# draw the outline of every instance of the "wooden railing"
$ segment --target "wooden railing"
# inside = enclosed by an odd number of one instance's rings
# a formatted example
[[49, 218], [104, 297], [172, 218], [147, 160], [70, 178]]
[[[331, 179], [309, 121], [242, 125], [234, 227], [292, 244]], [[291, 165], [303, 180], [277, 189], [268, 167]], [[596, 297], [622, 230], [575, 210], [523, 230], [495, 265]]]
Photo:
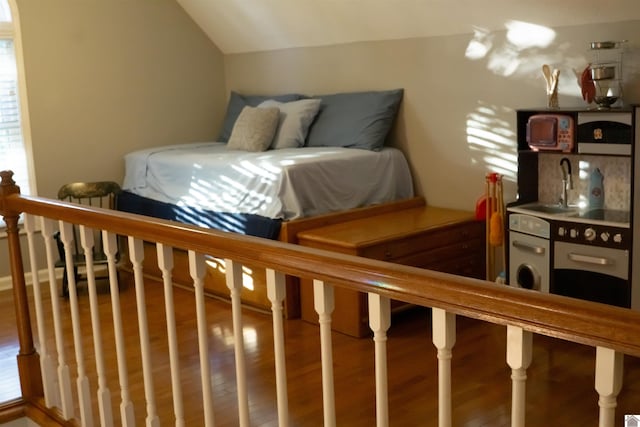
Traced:
[[[65, 357], [66, 345], [58, 340], [62, 327], [56, 319], [55, 277], [52, 264], [54, 250], [53, 233], [67, 224], [81, 224], [83, 229], [103, 230], [106, 251], [112, 258], [109, 269], [121, 399], [119, 420], [122, 425], [133, 426], [134, 422], [126, 368], [124, 364], [122, 326], [119, 322], [118, 287], [114, 254], [116, 236], [126, 236], [135, 282], [145, 398], [146, 422], [148, 426], [160, 425], [154, 395], [146, 315], [142, 265], [142, 242], [156, 242], [167, 298], [165, 311], [174, 398], [175, 425], [182, 425], [181, 390], [171, 298], [172, 248], [188, 251], [195, 291], [204, 419], [208, 426], [213, 425], [213, 390], [210, 378], [203, 279], [206, 254], [224, 259], [232, 306], [238, 399], [238, 419], [241, 426], [249, 426], [251, 417], [247, 394], [239, 291], [242, 285], [241, 265], [248, 263], [266, 269], [268, 294], [272, 307], [277, 402], [279, 425], [288, 426], [287, 383], [282, 308], [286, 275], [313, 280], [316, 309], [319, 313], [322, 362], [324, 426], [335, 425], [331, 340], [331, 319], [334, 286], [368, 293], [370, 323], [375, 344], [376, 416], [378, 426], [389, 426], [386, 360], [386, 333], [391, 321], [390, 299], [432, 308], [433, 341], [438, 350], [439, 376], [439, 426], [451, 426], [450, 373], [456, 314], [507, 326], [507, 362], [512, 370], [512, 426], [525, 426], [525, 373], [531, 361], [532, 334], [540, 334], [596, 347], [596, 389], [600, 395], [600, 426], [613, 426], [616, 401], [621, 385], [622, 354], [640, 357], [640, 314], [634, 311], [546, 294], [529, 292], [493, 283], [246, 236], [225, 233], [124, 213], [80, 206], [43, 198], [21, 196], [9, 172], [2, 172], [0, 191], [0, 212], [6, 222], [20, 346], [18, 361], [23, 400], [31, 409], [30, 416], [64, 425], [75, 418], [83, 425], [112, 425], [114, 417], [110, 405], [109, 392], [104, 385], [104, 365], [99, 335], [91, 345], [79, 340], [77, 312], [79, 305], [73, 282], [69, 284], [76, 367], [77, 402], [72, 401], [72, 375]], [[37, 229], [42, 235], [47, 253], [54, 321], [52, 326], [41, 320], [39, 297], [40, 287], [35, 279], [33, 305], [29, 301], [18, 234], [18, 217], [25, 213], [25, 227], [29, 241], [35, 238]], [[94, 355], [99, 388], [90, 391], [85, 364], [87, 352]], [[95, 283], [89, 273], [91, 319], [94, 331], [101, 330], [95, 302]], [[46, 348], [47, 339], [41, 335], [53, 326], [56, 350]], [[37, 353], [31, 326], [31, 309], [35, 309], [39, 348]], [[99, 414], [92, 413], [92, 396], [98, 395]], [[92, 245], [88, 233], [83, 243], [88, 253]], [[36, 258], [30, 250], [32, 269]]]

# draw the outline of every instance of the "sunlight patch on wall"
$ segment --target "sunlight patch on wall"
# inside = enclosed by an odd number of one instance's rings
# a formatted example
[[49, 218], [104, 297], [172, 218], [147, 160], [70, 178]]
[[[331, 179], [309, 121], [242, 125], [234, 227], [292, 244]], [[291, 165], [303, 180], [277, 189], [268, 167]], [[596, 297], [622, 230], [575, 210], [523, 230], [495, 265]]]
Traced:
[[480, 102], [476, 110], [467, 115], [467, 124], [466, 128], [467, 142], [473, 155], [473, 162], [479, 165], [488, 172], [495, 172], [503, 175], [503, 179], [515, 182], [517, 173], [517, 154], [516, 133], [511, 129], [507, 118], [513, 114], [513, 110]]
[[[474, 27], [473, 35], [466, 48], [465, 57], [473, 61], [486, 61], [486, 68], [496, 75], [506, 78], [529, 79], [534, 75], [542, 81], [542, 75], [539, 67], [544, 63], [553, 63], [552, 58], [545, 54], [544, 50], [550, 47], [556, 38], [556, 32], [548, 27], [521, 21], [512, 20], [505, 22], [506, 32], [493, 32], [481, 27]], [[517, 179], [517, 133], [511, 124], [514, 113], [513, 109], [479, 101], [476, 109], [467, 115], [466, 137], [468, 146], [474, 155], [473, 162], [488, 172], [495, 172], [503, 175], [503, 179], [515, 183]]]
[[[505, 31], [493, 31], [477, 26], [473, 28], [473, 34], [465, 50], [465, 58], [475, 62], [484, 61], [486, 69], [497, 76], [513, 79], [528, 85], [539, 85], [541, 91], [545, 89], [545, 83], [541, 71], [542, 64], [549, 64], [554, 68], [560, 70], [560, 78], [558, 86], [558, 93], [563, 95], [580, 96], [579, 76], [590, 61], [586, 56], [587, 51], [578, 50], [570, 43], [557, 40], [557, 34], [552, 28], [526, 22], [513, 20], [505, 22]], [[585, 50], [588, 45], [585, 40]]]
[[[465, 57], [471, 60], [477, 60], [486, 59], [488, 69], [495, 73], [506, 77], [514, 75], [522, 67], [524, 58], [523, 52], [528, 52], [527, 62], [531, 62], [531, 56], [535, 50], [545, 49], [551, 45], [555, 39], [556, 35], [555, 31], [547, 27], [525, 22], [513, 20], [505, 23], [506, 35], [503, 43], [498, 43], [495, 35], [488, 30], [480, 27], [474, 27], [474, 34], [467, 47]], [[541, 57], [540, 65], [544, 62], [550, 62]]]
[[478, 60], [487, 56], [493, 45], [493, 35], [486, 29], [478, 27], [474, 27], [474, 36], [468, 45], [465, 53], [465, 57], [472, 60]]
[[531, 48], [545, 48], [551, 45], [556, 36], [555, 30], [543, 26], [520, 21], [510, 21], [505, 24], [507, 31], [507, 40], [520, 51]]

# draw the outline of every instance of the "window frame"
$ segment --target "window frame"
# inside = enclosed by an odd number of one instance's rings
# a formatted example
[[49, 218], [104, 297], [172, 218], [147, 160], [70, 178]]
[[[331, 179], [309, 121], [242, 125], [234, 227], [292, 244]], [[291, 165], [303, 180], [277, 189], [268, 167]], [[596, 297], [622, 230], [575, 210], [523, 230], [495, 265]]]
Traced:
[[4, 21], [0, 23], [0, 38], [9, 38], [13, 40], [13, 44], [16, 64], [17, 78], [17, 85], [20, 115], [20, 125], [22, 136], [22, 141], [27, 165], [29, 189], [28, 194], [33, 195], [37, 195], [37, 189], [32, 147], [31, 128], [29, 114], [27, 88], [25, 74], [24, 60], [20, 21], [18, 8], [16, 0], [0, 0], [7, 3], [11, 14], [11, 22]]

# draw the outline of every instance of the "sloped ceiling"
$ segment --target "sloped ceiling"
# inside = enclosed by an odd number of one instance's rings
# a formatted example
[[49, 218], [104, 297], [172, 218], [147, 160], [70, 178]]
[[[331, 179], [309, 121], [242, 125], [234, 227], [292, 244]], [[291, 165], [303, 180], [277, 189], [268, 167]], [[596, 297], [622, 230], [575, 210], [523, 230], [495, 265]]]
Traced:
[[220, 0], [176, 0], [218, 47], [225, 54], [261, 51], [298, 47], [329, 45], [362, 41], [385, 40], [472, 33], [476, 29], [491, 31], [504, 29], [510, 21], [520, 21], [550, 27], [621, 21], [640, 19], [640, 8], [638, 0], [467, 0], [277, 0], [255, 1]]

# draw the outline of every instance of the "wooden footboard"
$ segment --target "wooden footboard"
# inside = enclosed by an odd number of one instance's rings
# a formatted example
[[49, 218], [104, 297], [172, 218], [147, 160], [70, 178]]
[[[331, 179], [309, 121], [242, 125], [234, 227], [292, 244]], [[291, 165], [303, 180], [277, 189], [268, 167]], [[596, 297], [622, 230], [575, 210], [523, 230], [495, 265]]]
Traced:
[[[285, 222], [282, 224], [279, 241], [298, 244], [298, 233], [308, 230], [324, 226], [410, 208], [424, 206], [425, 202], [421, 196], [415, 198], [355, 209]], [[266, 295], [266, 280], [265, 269], [247, 264], [244, 268], [243, 277], [244, 286], [241, 296], [243, 303], [248, 306], [260, 310], [270, 310], [271, 304]], [[211, 296], [229, 300], [229, 291], [226, 285], [224, 260], [211, 257], [207, 261], [207, 270], [204, 282], [205, 292]], [[287, 277], [286, 297], [284, 304], [284, 310], [286, 318], [297, 318], [301, 316], [300, 287], [297, 278]], [[193, 288], [193, 281], [189, 274], [187, 252], [180, 250], [174, 250], [174, 261], [173, 280], [176, 285]], [[145, 243], [144, 271], [146, 275], [157, 279], [161, 279], [161, 273], [157, 266], [157, 258], [155, 245]], [[129, 265], [122, 268], [129, 269]]]

